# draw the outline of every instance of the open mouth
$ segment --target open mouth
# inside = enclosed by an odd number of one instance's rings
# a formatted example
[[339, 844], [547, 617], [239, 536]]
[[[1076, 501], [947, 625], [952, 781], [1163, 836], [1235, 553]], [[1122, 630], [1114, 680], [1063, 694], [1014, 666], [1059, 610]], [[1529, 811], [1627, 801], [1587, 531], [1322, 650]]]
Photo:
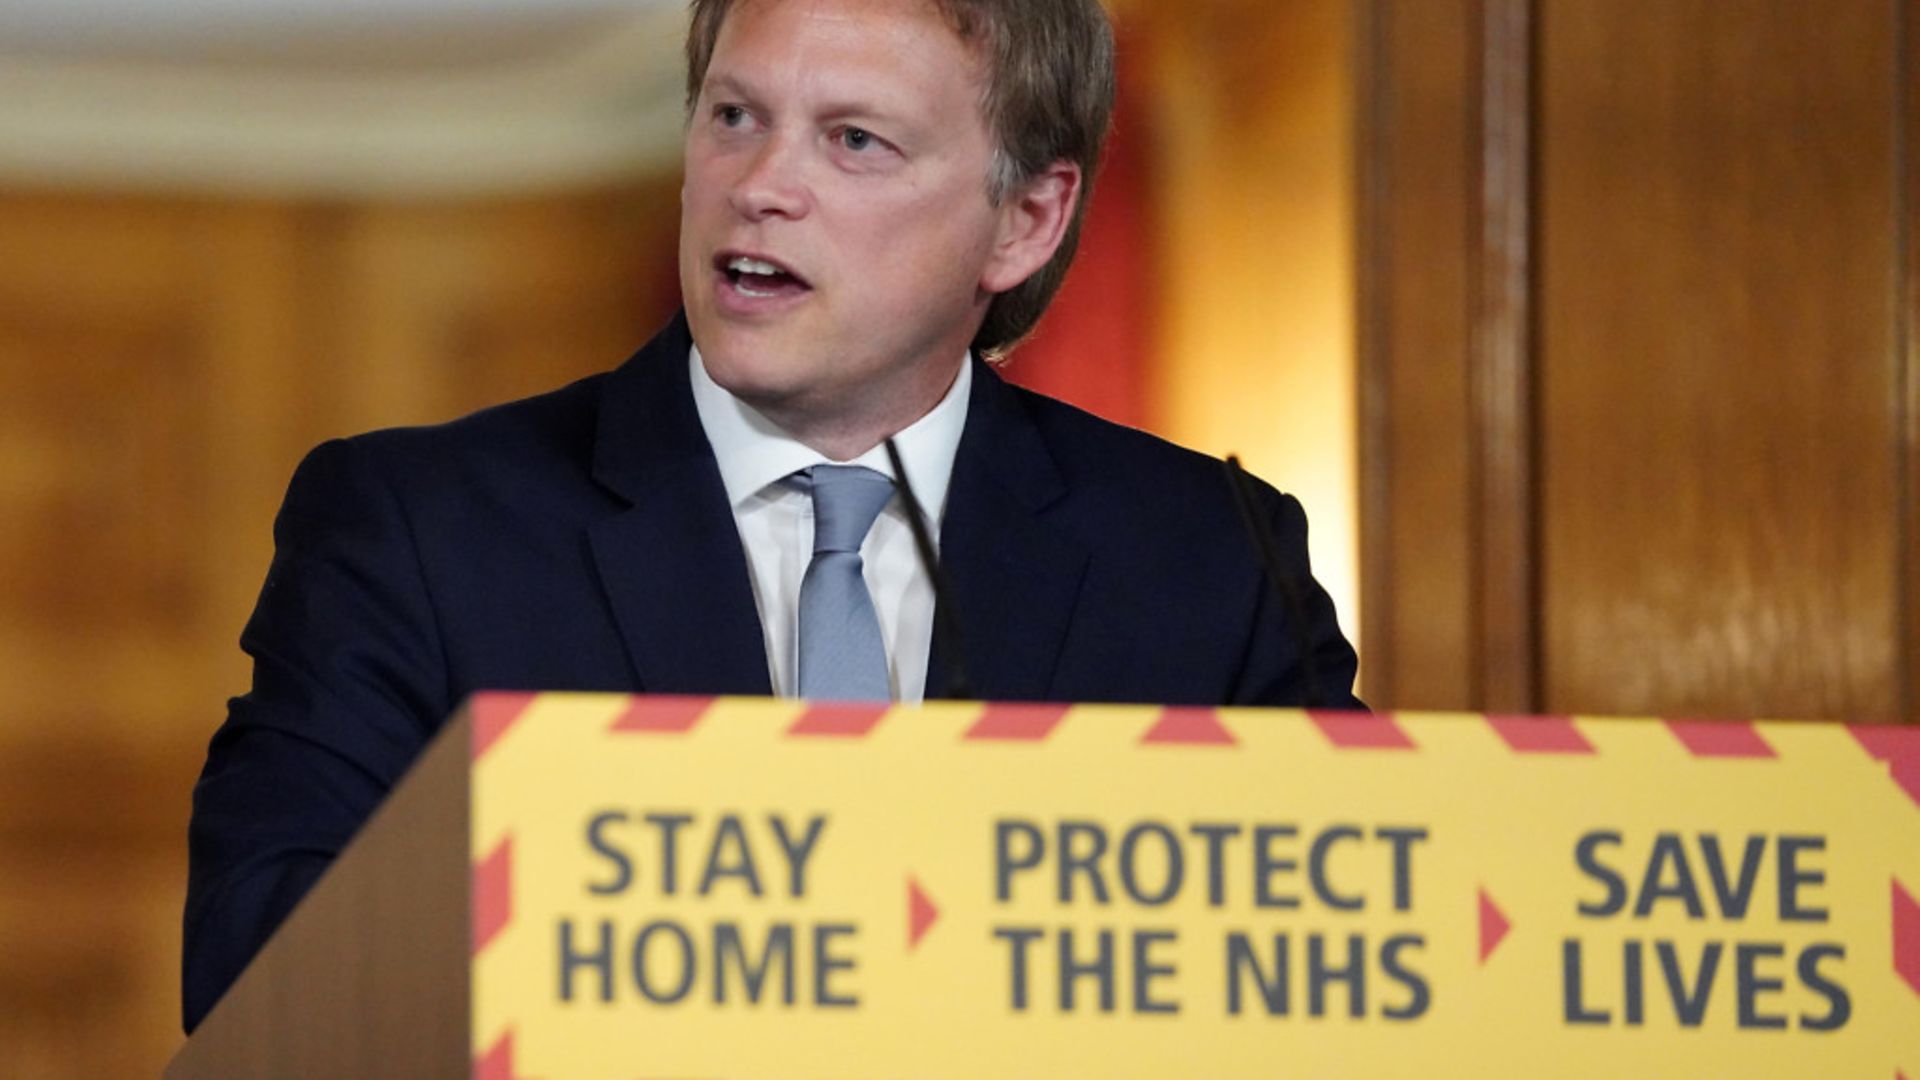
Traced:
[[764, 259], [748, 256], [723, 254], [716, 259], [717, 268], [740, 296], [750, 299], [773, 299], [794, 296], [810, 290], [810, 286], [805, 280], [779, 264]]

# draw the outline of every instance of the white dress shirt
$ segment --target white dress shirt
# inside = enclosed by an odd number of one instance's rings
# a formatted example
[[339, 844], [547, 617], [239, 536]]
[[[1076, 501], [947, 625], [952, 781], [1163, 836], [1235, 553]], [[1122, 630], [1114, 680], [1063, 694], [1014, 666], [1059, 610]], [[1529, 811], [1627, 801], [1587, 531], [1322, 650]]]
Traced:
[[[884, 444], [849, 462], [834, 462], [800, 442], [711, 379], [696, 347], [689, 356], [693, 394], [700, 421], [713, 449], [744, 548], [763, 634], [774, 693], [794, 697], [798, 683], [798, 610], [801, 582], [813, 555], [813, 514], [811, 497], [787, 480], [793, 473], [824, 463], [861, 465], [893, 478]], [[909, 703], [924, 699], [935, 602], [934, 590], [916, 554], [904, 507], [897, 493], [882, 511], [861, 545], [865, 579], [880, 623], [893, 697]], [[946, 395], [929, 413], [895, 436], [907, 475], [937, 545], [952, 468], [966, 418], [972, 375], [969, 356]]]

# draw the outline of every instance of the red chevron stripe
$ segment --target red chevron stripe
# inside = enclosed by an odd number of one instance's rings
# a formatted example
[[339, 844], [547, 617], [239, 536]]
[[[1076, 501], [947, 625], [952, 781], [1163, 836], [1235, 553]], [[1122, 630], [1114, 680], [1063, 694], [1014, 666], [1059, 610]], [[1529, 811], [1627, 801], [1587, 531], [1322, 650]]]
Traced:
[[1889, 764], [1891, 777], [1916, 806], [1920, 808], [1920, 728], [1888, 725], [1850, 726], [1850, 732], [1872, 757]]
[[1413, 740], [1388, 713], [1374, 714], [1356, 711], [1311, 710], [1308, 716], [1334, 747], [1345, 749], [1418, 749]]
[[893, 707], [892, 703], [821, 703], [810, 705], [788, 731], [788, 736], [858, 738], [867, 736]]
[[634, 734], [679, 734], [691, 731], [711, 708], [715, 699], [709, 696], [642, 695], [631, 698], [627, 707], [609, 729], [611, 733]]
[[472, 1074], [473, 1080], [515, 1080], [513, 1057], [513, 1032], [509, 1028], [485, 1055], [474, 1060]]
[[506, 928], [512, 917], [512, 834], [508, 834], [483, 861], [472, 867], [472, 897], [471, 901], [472, 953], [477, 956]]
[[1486, 722], [1511, 750], [1520, 753], [1576, 754], [1590, 755], [1597, 752], [1594, 747], [1579, 730], [1570, 716], [1509, 716], [1487, 715]]
[[1693, 756], [1707, 758], [1771, 758], [1777, 755], [1751, 722], [1672, 719], [1665, 721], [1668, 730]]
[[492, 749], [529, 708], [538, 695], [534, 693], [489, 691], [475, 694], [468, 700], [468, 709], [472, 718], [470, 751], [472, 760], [476, 762]]
[[1895, 879], [1892, 883], [1892, 950], [1895, 971], [1916, 995], [1920, 995], [1920, 905]]
[[1230, 730], [1225, 727], [1214, 709], [1200, 707], [1169, 707], [1162, 710], [1154, 725], [1142, 738], [1144, 744], [1173, 744], [1227, 746], [1237, 745], [1237, 741]]
[[990, 704], [985, 707], [980, 717], [962, 738], [969, 740], [1036, 741], [1045, 739], [1064, 718], [1070, 706], [1061, 704], [1015, 703], [1011, 704]]

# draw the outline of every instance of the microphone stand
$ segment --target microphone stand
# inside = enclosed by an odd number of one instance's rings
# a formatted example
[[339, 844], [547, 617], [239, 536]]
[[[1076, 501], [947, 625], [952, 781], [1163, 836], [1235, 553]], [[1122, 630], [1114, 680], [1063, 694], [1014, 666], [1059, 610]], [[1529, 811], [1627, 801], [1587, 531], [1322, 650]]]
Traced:
[[884, 443], [921, 565], [931, 581], [935, 596], [935, 640], [943, 644], [942, 654], [948, 678], [945, 697], [954, 700], [971, 700], [974, 695], [966, 670], [960, 632], [948, 582], [940, 567], [937, 553], [920, 504], [908, 480], [903, 460], [894, 439], [889, 436]]

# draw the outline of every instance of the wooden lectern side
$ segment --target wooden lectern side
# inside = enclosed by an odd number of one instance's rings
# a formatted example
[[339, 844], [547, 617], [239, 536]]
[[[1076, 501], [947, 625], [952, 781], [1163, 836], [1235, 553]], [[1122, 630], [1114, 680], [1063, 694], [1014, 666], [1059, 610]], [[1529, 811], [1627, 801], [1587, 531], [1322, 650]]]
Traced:
[[466, 1077], [471, 1075], [469, 966], [471, 941], [469, 827], [470, 714], [460, 711], [198, 1028], [164, 1073], [167, 1080], [248, 1077]]

